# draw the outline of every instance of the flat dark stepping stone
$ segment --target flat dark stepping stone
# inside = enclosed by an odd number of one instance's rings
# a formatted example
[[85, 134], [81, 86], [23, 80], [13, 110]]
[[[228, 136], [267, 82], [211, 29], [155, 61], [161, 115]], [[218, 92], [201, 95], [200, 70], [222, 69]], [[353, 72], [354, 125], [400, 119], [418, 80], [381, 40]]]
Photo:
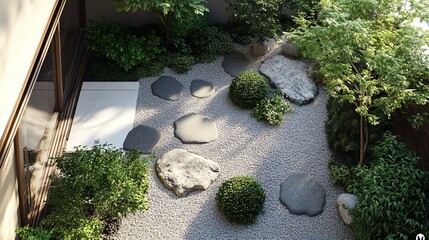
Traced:
[[167, 76], [162, 76], [156, 80], [151, 86], [152, 92], [154, 95], [164, 99], [169, 100], [175, 101], [180, 99], [183, 93], [184, 89], [183, 85], [178, 81], [175, 78]]
[[236, 51], [232, 51], [232, 52], [224, 56], [224, 59], [222, 63], [222, 66], [228, 74], [234, 77], [238, 76], [241, 73], [246, 70], [250, 63], [249, 59], [243, 54], [240, 52]]
[[215, 88], [212, 83], [203, 80], [197, 79], [195, 80], [193, 80], [190, 87], [191, 94], [196, 97], [203, 98], [207, 97], [211, 95], [215, 92]]
[[123, 149], [128, 150], [132, 150], [136, 149], [141, 151], [144, 153], [152, 153], [160, 141], [162, 136], [160, 132], [150, 127], [144, 126], [141, 125], [131, 130], [127, 135], [123, 145]]
[[217, 139], [218, 137], [218, 133], [217, 128], [215, 122], [204, 116], [194, 113], [190, 113], [190, 114], [183, 116], [174, 122], [175, 133], [174, 133], [176, 137], [182, 141], [182, 143], [207, 143]]
[[282, 204], [288, 208], [291, 213], [295, 214], [300, 215], [304, 214], [312, 217], [322, 213], [323, 209], [326, 202], [326, 194], [325, 190], [314, 178], [314, 177], [299, 173], [296, 173], [291, 175], [281, 184], [280, 189], [280, 200]]

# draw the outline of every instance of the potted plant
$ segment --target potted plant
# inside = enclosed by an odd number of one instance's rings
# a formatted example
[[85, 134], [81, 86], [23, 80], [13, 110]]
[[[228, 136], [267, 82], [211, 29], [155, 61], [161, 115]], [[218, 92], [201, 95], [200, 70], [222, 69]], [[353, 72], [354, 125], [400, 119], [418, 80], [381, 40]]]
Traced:
[[265, 55], [269, 48], [268, 40], [277, 36], [281, 31], [281, 26], [279, 20], [284, 0], [274, 0], [270, 1], [260, 0], [235, 0], [237, 1], [228, 0], [229, 5], [229, 9], [231, 13], [230, 20], [237, 24], [253, 38], [252, 49], [254, 55], [259, 56]]

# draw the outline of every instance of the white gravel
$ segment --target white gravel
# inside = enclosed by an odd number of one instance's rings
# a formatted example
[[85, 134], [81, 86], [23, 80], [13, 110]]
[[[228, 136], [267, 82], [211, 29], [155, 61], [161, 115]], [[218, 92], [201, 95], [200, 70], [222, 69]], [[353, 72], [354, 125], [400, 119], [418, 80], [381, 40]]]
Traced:
[[[179, 75], [166, 68], [163, 75], [176, 77], [185, 87], [187, 91], [179, 101], [167, 101], [152, 95], [150, 86], [158, 77], [147, 78], [140, 80], [140, 90], [138, 99], [134, 127], [143, 124], [162, 131], [162, 139], [155, 152], [159, 156], [175, 148], [182, 148], [217, 162], [221, 168], [220, 174], [215, 182], [205, 191], [192, 193], [187, 197], [179, 198], [170, 190], [166, 189], [157, 177], [152, 163], [150, 179], [150, 192], [148, 196], [150, 203], [150, 210], [125, 217], [118, 231], [112, 239], [318, 239], [322, 237], [329, 239], [353, 239], [351, 228], [342, 222], [335, 202], [341, 190], [333, 187], [327, 167], [328, 159], [330, 155], [324, 131], [324, 121], [326, 117], [325, 105], [328, 98], [326, 91], [322, 88], [316, 100], [307, 106], [293, 106], [295, 110], [287, 115], [281, 126], [271, 126], [252, 117], [250, 112], [234, 106], [228, 97], [228, 86], [233, 77], [225, 73], [221, 65], [223, 57], [219, 58], [211, 64], [197, 64], [187, 74]], [[235, 226], [226, 221], [216, 208], [215, 199], [216, 192], [223, 181], [236, 175], [250, 175], [259, 180], [266, 192], [266, 200], [263, 213], [259, 216], [256, 224], [248, 226]], [[296, 172], [312, 174], [326, 190], [327, 200], [323, 213], [315, 217], [293, 215], [279, 202], [280, 184], [291, 174]], [[202, 114], [215, 121], [219, 132], [219, 139], [207, 144], [182, 144], [174, 135], [173, 122], [180, 117], [191, 112]], [[193, 97], [189, 90], [192, 79], [202, 79], [212, 82], [217, 89], [214, 95], [202, 99]], [[236, 49], [248, 55], [252, 63], [251, 68], [256, 70], [263, 58], [250, 58], [247, 47], [236, 46]], [[279, 53], [280, 49], [278, 46], [270, 55]]]

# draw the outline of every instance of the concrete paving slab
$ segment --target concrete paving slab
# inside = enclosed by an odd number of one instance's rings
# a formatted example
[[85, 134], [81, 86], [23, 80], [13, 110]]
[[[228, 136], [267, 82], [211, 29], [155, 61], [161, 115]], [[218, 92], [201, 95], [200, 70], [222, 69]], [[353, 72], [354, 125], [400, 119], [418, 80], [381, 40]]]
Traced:
[[66, 151], [71, 151], [76, 146], [81, 145], [92, 146], [97, 139], [101, 143], [108, 143], [118, 148], [122, 148], [125, 139], [128, 133], [133, 127], [136, 106], [139, 87], [139, 82], [84, 82], [83, 84], [75, 114], [71, 131], [67, 144]]

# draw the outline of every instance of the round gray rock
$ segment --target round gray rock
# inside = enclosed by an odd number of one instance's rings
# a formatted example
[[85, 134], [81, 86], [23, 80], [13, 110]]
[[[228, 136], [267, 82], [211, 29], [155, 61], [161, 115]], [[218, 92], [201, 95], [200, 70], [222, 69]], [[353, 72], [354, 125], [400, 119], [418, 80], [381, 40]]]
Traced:
[[166, 153], [160, 158], [157, 160], [156, 167], [158, 176], [167, 188], [172, 189], [178, 197], [183, 197], [188, 195], [190, 191], [207, 189], [210, 185], [218, 176], [220, 169], [218, 164], [201, 156], [194, 154], [182, 149], [175, 149]]
[[241, 73], [246, 70], [250, 63], [249, 59], [243, 54], [240, 52], [236, 51], [232, 51], [232, 52], [224, 56], [224, 59], [222, 63], [222, 66], [226, 72], [230, 75], [234, 77], [238, 76]]
[[175, 130], [174, 135], [184, 143], [207, 143], [217, 139], [218, 137], [218, 133], [216, 123], [206, 117], [195, 113], [190, 113], [190, 114], [183, 116], [174, 122], [174, 126]]
[[136, 149], [141, 151], [144, 153], [149, 153], [153, 152], [160, 141], [162, 137], [161, 133], [155, 129], [151, 128], [152, 127], [143, 126], [141, 125], [131, 130], [127, 135], [125, 140], [123, 144], [123, 149], [128, 150], [132, 150]]
[[154, 95], [164, 99], [169, 100], [175, 101], [180, 99], [183, 93], [184, 89], [183, 85], [178, 81], [175, 78], [167, 76], [161, 76], [161, 77], [156, 80], [156, 81], [152, 83], [151, 88]]
[[297, 45], [287, 41], [286, 39], [281, 46], [282, 49], [285, 54], [290, 57], [298, 58], [299, 56], [299, 47]]
[[282, 204], [288, 208], [291, 213], [295, 214], [300, 215], [304, 214], [310, 216], [315, 216], [321, 213], [326, 202], [326, 194], [325, 190], [314, 178], [314, 177], [299, 173], [296, 173], [291, 175], [281, 184], [280, 189], [280, 200]]
[[215, 92], [215, 88], [212, 83], [203, 80], [197, 79], [195, 80], [193, 80], [190, 87], [191, 94], [196, 97], [201, 98], [207, 97], [211, 95]]
[[354, 209], [357, 203], [357, 198], [355, 195], [346, 193], [342, 193], [344, 194], [340, 194], [337, 200], [337, 202], [340, 214], [344, 222], [349, 225], [351, 224], [353, 220], [352, 215], [348, 211]]

